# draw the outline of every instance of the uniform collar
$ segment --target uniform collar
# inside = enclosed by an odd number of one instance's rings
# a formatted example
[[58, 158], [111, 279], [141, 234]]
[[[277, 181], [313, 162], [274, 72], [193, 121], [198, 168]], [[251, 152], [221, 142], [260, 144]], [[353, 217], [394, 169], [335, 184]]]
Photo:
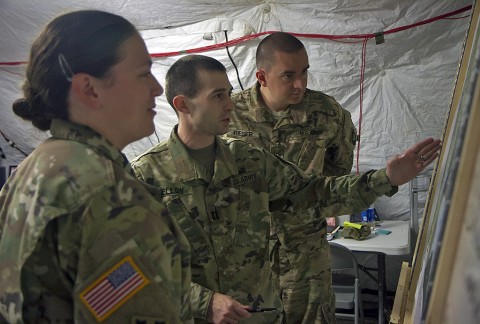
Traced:
[[254, 111], [250, 111], [250, 113], [254, 119], [254, 120], [259, 121], [271, 121], [271, 115], [269, 109], [265, 104], [262, 97], [260, 90], [260, 83], [257, 81], [255, 85], [250, 88], [250, 102], [249, 107], [255, 107]]
[[87, 126], [74, 123], [69, 121], [58, 119], [53, 119], [50, 130], [53, 138], [71, 140], [90, 146], [94, 150], [98, 152], [122, 166], [129, 173], [134, 174], [127, 158], [123, 153], [105, 139], [103, 136]]
[[[177, 134], [178, 125], [176, 125], [172, 131], [167, 144], [172, 156], [173, 161], [177, 171], [177, 174], [181, 181], [189, 181], [197, 179], [205, 179], [205, 171], [203, 167], [195, 162], [189, 155], [185, 145], [180, 139]], [[233, 175], [238, 175], [238, 170], [235, 162], [235, 158], [229, 150], [224, 141], [220, 137], [215, 136], [216, 147], [214, 173], [212, 180], [212, 182], [220, 182], [228, 178]]]

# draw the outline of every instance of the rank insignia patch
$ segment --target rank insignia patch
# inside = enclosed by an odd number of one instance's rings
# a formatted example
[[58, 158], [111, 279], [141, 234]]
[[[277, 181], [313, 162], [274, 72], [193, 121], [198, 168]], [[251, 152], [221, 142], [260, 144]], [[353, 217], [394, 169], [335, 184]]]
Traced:
[[109, 317], [112, 313], [150, 282], [149, 281], [134, 262], [129, 255], [101, 276], [93, 283], [80, 293], [80, 297], [83, 302], [99, 322], [104, 320]]

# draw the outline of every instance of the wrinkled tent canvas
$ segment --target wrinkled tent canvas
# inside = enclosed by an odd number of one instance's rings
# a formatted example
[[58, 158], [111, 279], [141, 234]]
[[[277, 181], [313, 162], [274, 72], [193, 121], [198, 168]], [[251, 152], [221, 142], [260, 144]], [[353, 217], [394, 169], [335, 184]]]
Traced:
[[[438, 20], [384, 35], [384, 43], [377, 45], [374, 38], [365, 41], [365, 50], [362, 55], [363, 40], [361, 36], [413, 25], [472, 5], [474, 1], [414, 0], [395, 1], [391, 0], [331, 1], [305, 0], [294, 1], [226, 0], [195, 1], [183, 0], [126, 0], [122, 1], [88, 0], [81, 1], [63, 0], [0, 0], [0, 130], [6, 137], [0, 136], [0, 148], [3, 153], [0, 164], [6, 175], [49, 134], [37, 130], [14, 115], [11, 109], [12, 102], [21, 96], [21, 85], [31, 42], [47, 22], [58, 14], [77, 9], [101, 9], [123, 15], [137, 26], [154, 58], [153, 72], [163, 86], [168, 67], [187, 50], [198, 49], [200, 53], [214, 57], [226, 65], [235, 92], [255, 84], [255, 49], [262, 37], [255, 34], [271, 31], [283, 31], [307, 35], [300, 38], [307, 48], [310, 63], [308, 87], [334, 96], [343, 107], [350, 111], [357, 130], [361, 125], [361, 140], [359, 150], [355, 152], [355, 161], [352, 173], [383, 167], [389, 157], [428, 136], [441, 138], [453, 91], [471, 11], [466, 10], [447, 19]], [[157, 99], [156, 132], [151, 136], [127, 146], [123, 152], [131, 159], [168, 136], [177, 119], [163, 95]], [[393, 198], [380, 198], [375, 205], [381, 218], [409, 220], [409, 189], [405, 184]], [[253, 34], [250, 39], [228, 47], [231, 60], [223, 43]], [[329, 36], [353, 36], [355, 37], [331, 40], [318, 34]], [[204, 51], [205, 46], [221, 45], [216, 49]], [[363, 93], [360, 87], [363, 65]], [[232, 62], [238, 67], [238, 75]]]

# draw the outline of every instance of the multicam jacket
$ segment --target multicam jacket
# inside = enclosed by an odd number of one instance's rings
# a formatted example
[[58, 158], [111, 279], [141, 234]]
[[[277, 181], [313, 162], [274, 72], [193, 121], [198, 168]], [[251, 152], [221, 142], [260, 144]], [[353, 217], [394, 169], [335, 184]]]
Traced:
[[[260, 91], [260, 85], [258, 81], [254, 86], [232, 96], [236, 108], [232, 113], [229, 133], [225, 137], [242, 139], [256, 147], [263, 148], [295, 164], [308, 174], [338, 176], [350, 174], [353, 162], [353, 151], [358, 137], [349, 112], [341, 107], [334, 98], [321, 92], [307, 89], [301, 102], [290, 106], [284, 111], [273, 114], [264, 103]], [[326, 238], [326, 221], [319, 221], [319, 215], [329, 216], [319, 206], [300, 211], [296, 216], [276, 212], [272, 214], [271, 238], [273, 271], [284, 301], [285, 315], [287, 322], [320, 324], [334, 322], [335, 308], [331, 280], [329, 248]]]
[[273, 287], [269, 257], [270, 208], [285, 208], [289, 203], [292, 208], [308, 208], [319, 204], [338, 212], [347, 212], [364, 209], [382, 194], [394, 192], [386, 176], [385, 170], [371, 171], [359, 177], [347, 176], [338, 178], [318, 177], [308, 177], [292, 164], [262, 149], [258, 149], [238, 140], [225, 141], [215, 137], [216, 150], [214, 174], [210, 176], [206, 169], [189, 157], [187, 149], [177, 136], [175, 127], [169, 139], [157, 145], [134, 160], [132, 166], [136, 175], [146, 183], [155, 197], [166, 204], [170, 212], [174, 215], [190, 242], [192, 250], [192, 288], [191, 297], [194, 316], [205, 321], [208, 307], [214, 291], [231, 296], [241, 303], [263, 307], [276, 307], [279, 311], [252, 314], [256, 319], [255, 323], [275, 323], [281, 318], [282, 305], [278, 293]]
[[349, 174], [352, 168], [354, 147], [357, 139], [357, 132], [352, 122], [350, 113], [339, 105], [334, 98], [318, 91], [307, 89], [301, 103], [289, 106], [277, 122], [260, 98], [259, 83], [256, 85], [232, 96], [236, 108], [232, 113], [228, 137], [243, 139], [254, 146], [263, 148], [295, 164], [307, 174], [334, 176]]
[[0, 312], [9, 323], [33, 322], [84, 323], [176, 323], [193, 322], [188, 294], [191, 280], [189, 243], [163, 205], [157, 202], [134, 176], [124, 155], [97, 133], [87, 127], [60, 120], [53, 120], [50, 137], [22, 162], [0, 192]]

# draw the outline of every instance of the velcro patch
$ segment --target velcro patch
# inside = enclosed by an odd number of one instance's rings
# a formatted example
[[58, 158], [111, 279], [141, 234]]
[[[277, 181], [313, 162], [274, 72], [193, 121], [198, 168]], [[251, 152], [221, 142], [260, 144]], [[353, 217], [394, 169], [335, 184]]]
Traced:
[[134, 262], [130, 256], [128, 256], [108, 270], [83, 291], [80, 293], [80, 297], [85, 305], [99, 322], [103, 321], [107, 318], [116, 310], [145, 286], [149, 281]]
[[324, 134], [324, 131], [316, 129], [308, 129], [306, 130], [301, 130], [297, 132], [297, 135], [300, 137], [317, 136]]
[[260, 138], [260, 134], [258, 132], [247, 130], [234, 130], [227, 133], [231, 136], [236, 137], [247, 137], [256, 138]]
[[257, 179], [257, 177], [256, 173], [250, 173], [248, 174], [242, 174], [231, 178], [231, 184], [234, 186], [239, 186], [249, 182], [251, 182]]

